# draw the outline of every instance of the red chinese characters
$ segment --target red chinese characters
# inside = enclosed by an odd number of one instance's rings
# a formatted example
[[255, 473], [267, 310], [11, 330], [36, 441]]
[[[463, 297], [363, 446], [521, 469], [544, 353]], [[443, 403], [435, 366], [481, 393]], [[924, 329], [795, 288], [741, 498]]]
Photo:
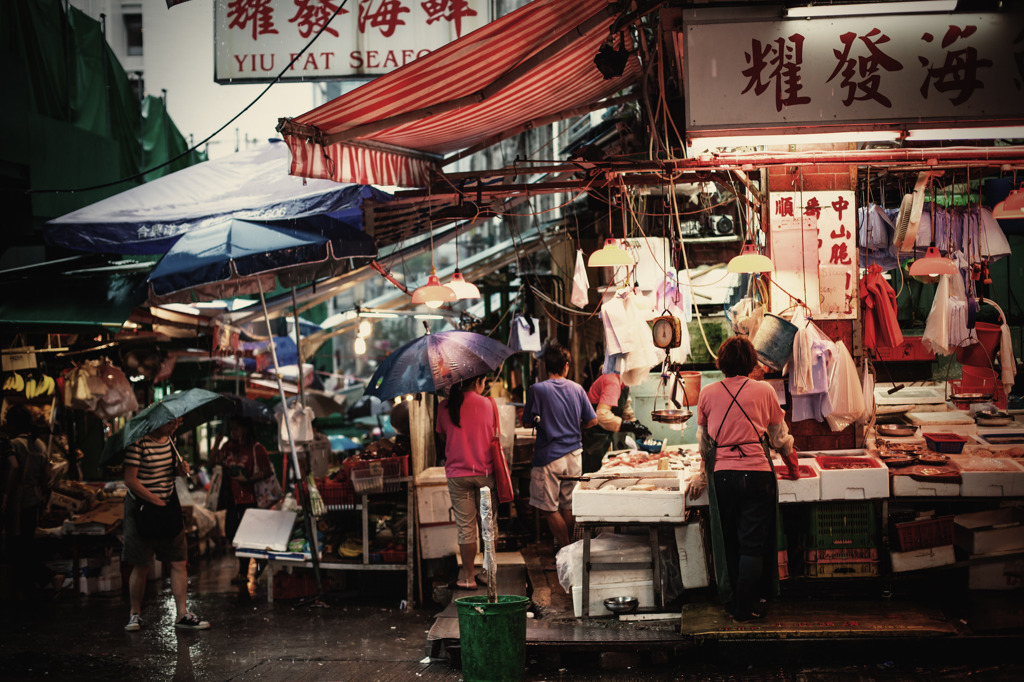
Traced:
[[406, 24], [401, 15], [412, 12], [409, 8], [405, 6], [398, 0], [360, 0], [359, 11], [358, 28], [361, 33], [365, 33], [367, 26], [379, 29], [383, 37], [389, 37], [393, 35], [397, 27]]
[[[979, 69], [993, 66], [992, 60], [979, 58], [977, 50], [972, 46], [968, 45], [958, 50], [947, 49], [958, 41], [965, 40], [977, 32], [977, 27], [972, 25], [961, 28], [950, 24], [941, 42], [941, 47], [947, 50], [943, 65], [933, 66], [926, 57], [919, 56], [919, 60], [927, 73], [920, 90], [923, 97], [927, 99], [930, 84], [938, 93], [956, 93], [950, 100], [953, 105], [965, 103], [976, 89], [985, 87], [978, 75]], [[924, 42], [931, 43], [935, 37], [928, 32], [921, 37]]]
[[[849, 106], [856, 100], [874, 100], [887, 107], [892, 107], [891, 100], [880, 92], [881, 78], [879, 70], [892, 72], [902, 70], [903, 65], [880, 49], [879, 45], [889, 42], [890, 38], [878, 28], [874, 28], [861, 37], [852, 32], [841, 34], [840, 41], [845, 47], [841, 50], [833, 50], [838, 62], [835, 69], [827, 80], [832, 81], [838, 74], [842, 73], [840, 84], [847, 92], [843, 102], [844, 106]], [[868, 54], [855, 58], [851, 57], [854, 45], [859, 38]]]
[[274, 25], [273, 9], [271, 0], [231, 0], [228, 4], [227, 16], [229, 20], [228, 29], [252, 30], [252, 40], [256, 40], [260, 35], [277, 34], [278, 32]]
[[752, 40], [751, 50], [745, 53], [745, 60], [750, 66], [741, 73], [748, 78], [748, 82], [741, 95], [753, 89], [754, 94], [760, 96], [774, 83], [774, 90], [776, 111], [782, 111], [783, 107], [810, 103], [811, 98], [800, 94], [802, 88], [800, 70], [803, 60], [803, 50], [804, 36], [796, 33], [786, 38], [779, 38], [775, 41], [763, 44], [757, 39]]
[[[301, 37], [306, 38], [318, 31], [337, 14], [348, 14], [348, 9], [339, 9], [337, 5], [329, 0], [293, 0], [296, 10], [294, 16], [287, 21], [296, 25]], [[335, 37], [339, 36], [339, 32], [329, 26], [323, 30]]]
[[477, 11], [470, 8], [467, 0], [426, 0], [420, 4], [428, 17], [425, 23], [431, 24], [442, 19], [454, 23], [457, 37], [462, 37], [462, 18], [477, 16]]

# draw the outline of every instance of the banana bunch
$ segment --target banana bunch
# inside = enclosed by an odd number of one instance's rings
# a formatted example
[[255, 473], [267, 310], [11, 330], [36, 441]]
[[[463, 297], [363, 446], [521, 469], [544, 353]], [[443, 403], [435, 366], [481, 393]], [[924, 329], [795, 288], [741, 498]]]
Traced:
[[30, 378], [25, 382], [24, 391], [27, 398], [31, 399], [53, 395], [56, 389], [56, 384], [54, 378], [48, 375], [42, 375], [40, 379]]
[[25, 380], [19, 373], [13, 372], [5, 381], [3, 385], [3, 391], [8, 392], [21, 393], [25, 388]]

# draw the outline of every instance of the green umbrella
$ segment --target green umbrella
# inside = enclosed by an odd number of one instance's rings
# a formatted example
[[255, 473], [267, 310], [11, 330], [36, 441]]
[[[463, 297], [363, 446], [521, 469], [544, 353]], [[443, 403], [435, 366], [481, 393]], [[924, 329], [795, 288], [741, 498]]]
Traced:
[[198, 388], [194, 388], [170, 395], [144, 409], [128, 420], [124, 428], [107, 439], [101, 457], [101, 465], [117, 465], [123, 461], [124, 451], [127, 447], [140, 440], [152, 432], [176, 419], [183, 419], [179, 430], [188, 430], [217, 416], [230, 413], [233, 408], [232, 402], [220, 394]]

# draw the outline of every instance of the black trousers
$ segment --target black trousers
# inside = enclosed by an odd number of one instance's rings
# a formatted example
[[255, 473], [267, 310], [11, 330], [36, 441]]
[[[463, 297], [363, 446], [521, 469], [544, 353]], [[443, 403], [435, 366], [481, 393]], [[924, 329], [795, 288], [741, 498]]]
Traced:
[[759, 599], [768, 596], [771, 586], [771, 572], [776, 566], [769, 560], [775, 547], [774, 533], [777, 498], [775, 476], [773, 472], [724, 470], [714, 472], [715, 486], [730, 582], [733, 587], [733, 600], [726, 608], [734, 614], [748, 615], [755, 607]]

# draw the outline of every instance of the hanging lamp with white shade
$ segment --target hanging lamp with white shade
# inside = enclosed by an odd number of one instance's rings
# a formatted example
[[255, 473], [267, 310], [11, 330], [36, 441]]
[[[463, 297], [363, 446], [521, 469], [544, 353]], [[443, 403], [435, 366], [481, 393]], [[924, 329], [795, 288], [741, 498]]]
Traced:
[[458, 235], [458, 231], [456, 229], [455, 238], [456, 268], [446, 286], [454, 291], [458, 300], [475, 299], [481, 296], [478, 287], [474, 284], [466, 280], [459, 266]]
[[749, 274], [772, 271], [773, 267], [772, 261], [765, 255], [758, 253], [753, 243], [747, 241], [744, 245], [740, 253], [729, 261], [727, 265], [727, 272], [732, 273], [749, 273]]
[[412, 295], [412, 303], [425, 305], [431, 308], [437, 308], [446, 303], [450, 303], [457, 300], [456, 292], [448, 286], [442, 285], [436, 273], [436, 269], [432, 266], [431, 271], [426, 284], [416, 289]]
[[618, 266], [631, 266], [635, 264], [633, 256], [624, 247], [621, 243], [624, 240], [619, 240], [614, 238], [610, 238], [605, 240], [604, 246], [590, 255], [587, 263], [589, 267]]
[[1016, 190], [1012, 190], [1007, 197], [993, 208], [992, 214], [995, 219], [1020, 219], [1024, 218], [1024, 184]]
[[924, 256], [915, 260], [910, 266], [908, 272], [911, 277], [937, 277], [941, 275], [949, 275], [959, 272], [956, 264], [950, 259], [943, 256], [937, 247], [934, 245], [929, 246]]

